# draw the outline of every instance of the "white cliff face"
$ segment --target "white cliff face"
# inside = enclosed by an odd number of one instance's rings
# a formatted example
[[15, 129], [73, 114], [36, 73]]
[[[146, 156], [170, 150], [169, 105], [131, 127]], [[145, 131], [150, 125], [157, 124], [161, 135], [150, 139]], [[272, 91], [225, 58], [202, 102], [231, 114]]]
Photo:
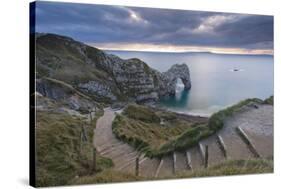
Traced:
[[[51, 34], [47, 34], [42, 36], [37, 37], [37, 54], [36, 65], [39, 66], [37, 70], [43, 70], [43, 72], [38, 74], [49, 77], [61, 80], [71, 85], [78, 90], [89, 96], [97, 97], [98, 100], [103, 98], [108, 101], [114, 102], [122, 100], [130, 100], [138, 102], [153, 101], [157, 101], [162, 96], [175, 95], [176, 83], [178, 78], [182, 80], [186, 90], [190, 89], [191, 86], [189, 70], [187, 64], [174, 64], [167, 72], [161, 73], [151, 68], [144, 62], [136, 58], [124, 60], [114, 55], [111, 55], [93, 47], [88, 46], [84, 44], [65, 37]], [[65, 54], [60, 53], [60, 49], [66, 49], [62, 52]], [[74, 57], [74, 59], [69, 60], [69, 57]], [[54, 54], [46, 54], [51, 51]], [[53, 95], [60, 95], [60, 92]], [[49, 49], [45, 53], [44, 49]]]
[[93, 93], [99, 96], [102, 96], [111, 99], [112, 101], [116, 101], [117, 99], [117, 98], [112, 92], [109, 86], [103, 84], [96, 81], [88, 81], [90, 82], [78, 84], [79, 89], [86, 93]]
[[107, 63], [112, 62], [106, 65], [112, 65], [106, 69], [111, 70], [114, 80], [117, 84], [122, 92], [129, 97], [134, 99], [138, 102], [151, 101], [156, 101], [162, 96], [175, 95], [177, 78], [181, 79], [183, 83], [186, 90], [190, 90], [191, 86], [189, 69], [186, 64], [176, 64], [171, 67], [167, 72], [161, 73], [151, 68], [144, 62], [136, 58], [127, 60], [123, 60], [115, 56], [108, 55], [112, 57], [107, 58]]

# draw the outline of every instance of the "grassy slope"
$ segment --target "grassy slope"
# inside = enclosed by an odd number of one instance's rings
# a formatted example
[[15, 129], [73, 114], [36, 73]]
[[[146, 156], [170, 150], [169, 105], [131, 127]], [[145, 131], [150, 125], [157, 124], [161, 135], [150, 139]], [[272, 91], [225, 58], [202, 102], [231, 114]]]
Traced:
[[[111, 75], [103, 70], [96, 67], [95, 64], [97, 62], [102, 62], [104, 56], [103, 52], [93, 47], [87, 46], [85, 50], [85, 57], [74, 45], [80, 45], [76, 41], [67, 42], [66, 38], [58, 36], [52, 34], [48, 34], [37, 38], [36, 43], [36, 55], [37, 53], [36, 74], [37, 78], [42, 78], [47, 77], [62, 81], [65, 83], [77, 88], [77, 85], [81, 83], [86, 83], [90, 81], [95, 81], [111, 87], [112, 91], [116, 96], [119, 100], [125, 99], [120, 93], [116, 86], [110, 79]], [[104, 97], [99, 95], [100, 96], [90, 96], [96, 101], [105, 102], [109, 103], [110, 99]], [[86, 55], [91, 63], [92, 64], [86, 63]]]
[[[206, 134], [207, 129], [206, 125], [204, 128], [204, 123], [206, 124], [206, 118], [190, 117], [185, 117], [181, 115], [172, 112], [164, 111], [156, 111], [145, 106], [135, 105], [129, 105], [124, 111], [121, 115], [117, 115], [113, 123], [113, 131], [120, 139], [125, 141], [142, 151], [146, 153], [147, 156], [160, 156], [171, 152], [182, 144], [178, 143], [173, 143], [174, 141], [178, 141], [183, 132], [185, 136], [190, 136], [191, 140], [187, 140], [185, 144], [190, 143], [194, 140], [196, 140]], [[163, 125], [160, 124], [160, 120], [164, 121]]]
[[70, 184], [75, 185], [88, 184], [103, 183], [122, 182], [126, 182], [135, 181], [146, 180], [150, 178], [139, 177], [141, 176], [136, 176], [132, 174], [128, 174], [116, 171], [111, 169], [108, 169], [104, 171], [97, 174], [93, 176], [85, 176], [78, 178], [74, 178], [70, 183]]
[[[249, 160], [229, 160], [221, 164], [215, 165], [205, 169], [196, 170], [192, 172], [188, 171], [177, 174], [172, 177], [168, 177], [158, 178], [156, 179], [167, 179], [190, 178], [196, 177], [215, 176], [226, 176], [233, 175], [250, 174], [269, 173], [273, 173], [273, 164], [272, 160], [253, 159]], [[154, 178], [149, 178], [137, 176], [130, 174], [126, 174], [118, 172], [109, 169], [94, 176], [87, 176], [73, 179], [70, 184], [88, 184], [101, 183], [124, 182], [134, 181], [153, 180], [157, 180]]]
[[[116, 117], [113, 123], [113, 131], [118, 138], [129, 143], [138, 149], [146, 153], [147, 156], [154, 157], [166, 155], [176, 150], [181, 150], [196, 145], [198, 141], [213, 134], [223, 127], [223, 123], [225, 118], [232, 115], [236, 112], [240, 110], [243, 106], [256, 103], [260, 104], [264, 103], [269, 104], [273, 104], [273, 96], [264, 101], [255, 98], [253, 99], [247, 99], [214, 114], [209, 118], [208, 123], [196, 122], [181, 119], [175, 113], [163, 111], [154, 112], [153, 110], [143, 106], [131, 105], [126, 109], [123, 114]], [[167, 126], [161, 126], [160, 124], [160, 118], [167, 121]]]
[[43, 36], [37, 39], [36, 47], [38, 58], [45, 64], [37, 64], [37, 75], [41, 76], [47, 76], [47, 78], [51, 74], [53, 78], [64, 81], [67, 83], [74, 85], [78, 83], [85, 82], [91, 80], [104, 80], [108, 77], [107, 73], [101, 70], [95, 68], [91, 65], [85, 64], [85, 59], [82, 57], [80, 52], [74, 47], [68, 44], [63, 43], [65, 40], [53, 35], [49, 35]]
[[[91, 171], [92, 151], [93, 129], [95, 125], [96, 117], [91, 124], [90, 124], [80, 118], [63, 113], [42, 111], [37, 111], [36, 138], [36, 159], [37, 157], [36, 166], [36, 186], [49, 186], [62, 185], [66, 184], [76, 176], [79, 175], [89, 175]], [[108, 159], [98, 156], [97, 161], [98, 169], [101, 170], [112, 166], [112, 161]], [[86, 132], [87, 140], [82, 143], [82, 148], [80, 149], [81, 142], [80, 141], [80, 135], [82, 126], [84, 126]]]
[[194, 177], [215, 176], [235, 175], [248, 174], [269, 173], [273, 173], [273, 161], [271, 160], [259, 159], [252, 159], [250, 160], [229, 160], [223, 163], [204, 169], [198, 170], [194, 172], [184, 172], [175, 176], [175, 178], [190, 178]]

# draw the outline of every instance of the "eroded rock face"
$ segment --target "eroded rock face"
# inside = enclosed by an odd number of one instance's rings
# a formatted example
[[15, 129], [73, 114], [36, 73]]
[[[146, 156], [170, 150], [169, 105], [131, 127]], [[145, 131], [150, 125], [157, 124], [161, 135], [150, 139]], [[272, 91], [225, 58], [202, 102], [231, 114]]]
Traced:
[[[187, 64], [177, 64], [172, 66], [167, 72], [161, 73], [151, 68], [144, 62], [136, 58], [125, 60], [113, 55], [108, 54], [98, 49], [73, 40], [67, 37], [49, 34], [39, 35], [36, 39], [36, 57], [37, 77], [47, 77], [62, 81], [70, 85], [77, 90], [91, 97], [95, 97], [95, 100], [103, 102], [130, 101], [142, 102], [149, 101], [157, 101], [161, 96], [174, 95], [175, 93], [177, 79], [180, 78], [185, 86], [186, 91], [191, 87], [189, 70]], [[65, 99], [65, 89], [55, 87], [51, 90], [49, 86], [38, 85], [38, 89], [44, 96], [48, 96], [54, 99]], [[76, 99], [69, 98], [70, 102], [74, 102]], [[44, 91], [44, 87], [50, 89]]]
[[124, 60], [121, 62], [113, 64], [112, 71], [114, 78], [115, 81], [119, 87], [122, 92], [127, 96], [133, 100], [136, 100], [137, 102], [148, 101], [154, 101], [158, 100], [158, 95], [157, 91], [159, 87], [157, 86], [155, 82], [156, 82], [155, 74], [149, 66], [145, 63], [138, 59], [131, 59], [127, 60]]
[[117, 98], [112, 92], [109, 86], [99, 82], [95, 81], [90, 81], [86, 83], [82, 83], [78, 85], [78, 88], [82, 91], [86, 93], [93, 93], [97, 95], [105, 97], [111, 99], [112, 101], [116, 101], [117, 99]]
[[96, 106], [90, 99], [83, 96], [74, 89], [67, 86], [64, 86], [60, 83], [56, 83], [55, 81], [47, 79], [37, 79], [36, 82], [36, 90], [40, 95], [48, 98], [53, 100], [57, 102], [60, 102], [71, 109], [76, 110], [82, 111], [86, 111], [90, 108], [94, 108]]

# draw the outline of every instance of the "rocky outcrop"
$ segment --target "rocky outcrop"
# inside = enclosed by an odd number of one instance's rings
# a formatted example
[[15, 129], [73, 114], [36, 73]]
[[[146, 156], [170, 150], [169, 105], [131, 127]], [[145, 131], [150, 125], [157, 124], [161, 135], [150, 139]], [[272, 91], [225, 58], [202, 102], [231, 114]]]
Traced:
[[59, 81], [52, 79], [47, 78], [43, 78], [41, 79], [37, 79], [36, 82], [36, 88], [37, 94], [39, 94], [50, 99], [55, 100], [55, 102], [59, 102], [63, 105], [70, 108], [71, 109], [84, 112], [88, 111], [89, 109], [93, 109], [97, 106], [96, 105], [90, 98], [79, 92], [70, 86], [60, 81]]
[[[182, 81], [187, 91], [191, 86], [188, 66], [186, 64], [178, 65], [173, 65], [167, 72], [161, 73], [151, 68], [144, 62], [136, 58], [124, 60], [114, 55], [108, 54], [98, 49], [73, 40], [67, 37], [50, 34], [44, 35], [38, 35], [36, 39], [36, 62], [37, 78], [42, 78], [46, 77], [55, 79], [61, 81], [70, 85], [78, 91], [85, 94], [90, 97], [93, 97], [95, 101], [110, 103], [118, 101], [134, 101], [138, 102], [157, 101], [162, 96], [171, 95], [175, 95], [176, 82], [179, 77]], [[64, 94], [63, 89], [54, 88], [54, 89], [41, 93], [50, 96], [54, 99], [59, 99], [64, 98]], [[39, 84], [38, 90], [42, 90]]]
[[88, 81], [90, 82], [78, 84], [78, 88], [84, 92], [87, 93], [94, 93], [94, 94], [108, 98], [113, 101], [116, 101], [117, 99], [117, 98], [112, 92], [109, 86], [103, 84], [96, 81]]
[[162, 93], [170, 95], [174, 95], [175, 93], [176, 86], [177, 82], [177, 79], [181, 79], [182, 83], [184, 84], [184, 88], [188, 91], [191, 87], [191, 83], [189, 69], [187, 65], [185, 64], [175, 64], [166, 72], [163, 73], [165, 79], [164, 79], [166, 87], [166, 90], [160, 91], [160, 93]]

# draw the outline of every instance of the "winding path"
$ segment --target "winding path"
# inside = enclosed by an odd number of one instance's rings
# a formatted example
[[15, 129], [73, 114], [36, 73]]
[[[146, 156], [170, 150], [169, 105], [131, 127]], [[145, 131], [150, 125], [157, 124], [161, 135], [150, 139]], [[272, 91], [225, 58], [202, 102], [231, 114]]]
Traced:
[[[134, 174], [136, 157], [140, 156], [139, 165], [139, 175], [146, 177], [169, 177], [176, 173], [183, 171], [191, 171], [203, 168], [203, 164], [205, 156], [203, 148], [204, 149], [205, 144], [209, 146], [209, 165], [214, 165], [222, 162], [228, 159], [248, 159], [256, 157], [249, 145], [249, 142], [255, 149], [256, 153], [262, 158], [273, 157], [273, 106], [269, 105], [258, 105], [258, 107], [253, 107], [247, 106], [230, 118], [225, 121], [225, 127], [215, 135], [209, 137], [199, 142], [197, 146], [186, 150], [182, 152], [175, 152], [160, 159], [156, 158], [150, 159], [141, 154], [128, 144], [121, 141], [116, 138], [112, 131], [112, 122], [115, 117], [115, 113], [111, 108], [106, 108], [102, 117], [98, 119], [95, 131], [94, 144], [97, 150], [101, 155], [112, 159], [114, 163], [114, 169], [124, 172]], [[245, 136], [236, 131], [239, 126], [240, 128], [247, 137], [245, 142]]]

